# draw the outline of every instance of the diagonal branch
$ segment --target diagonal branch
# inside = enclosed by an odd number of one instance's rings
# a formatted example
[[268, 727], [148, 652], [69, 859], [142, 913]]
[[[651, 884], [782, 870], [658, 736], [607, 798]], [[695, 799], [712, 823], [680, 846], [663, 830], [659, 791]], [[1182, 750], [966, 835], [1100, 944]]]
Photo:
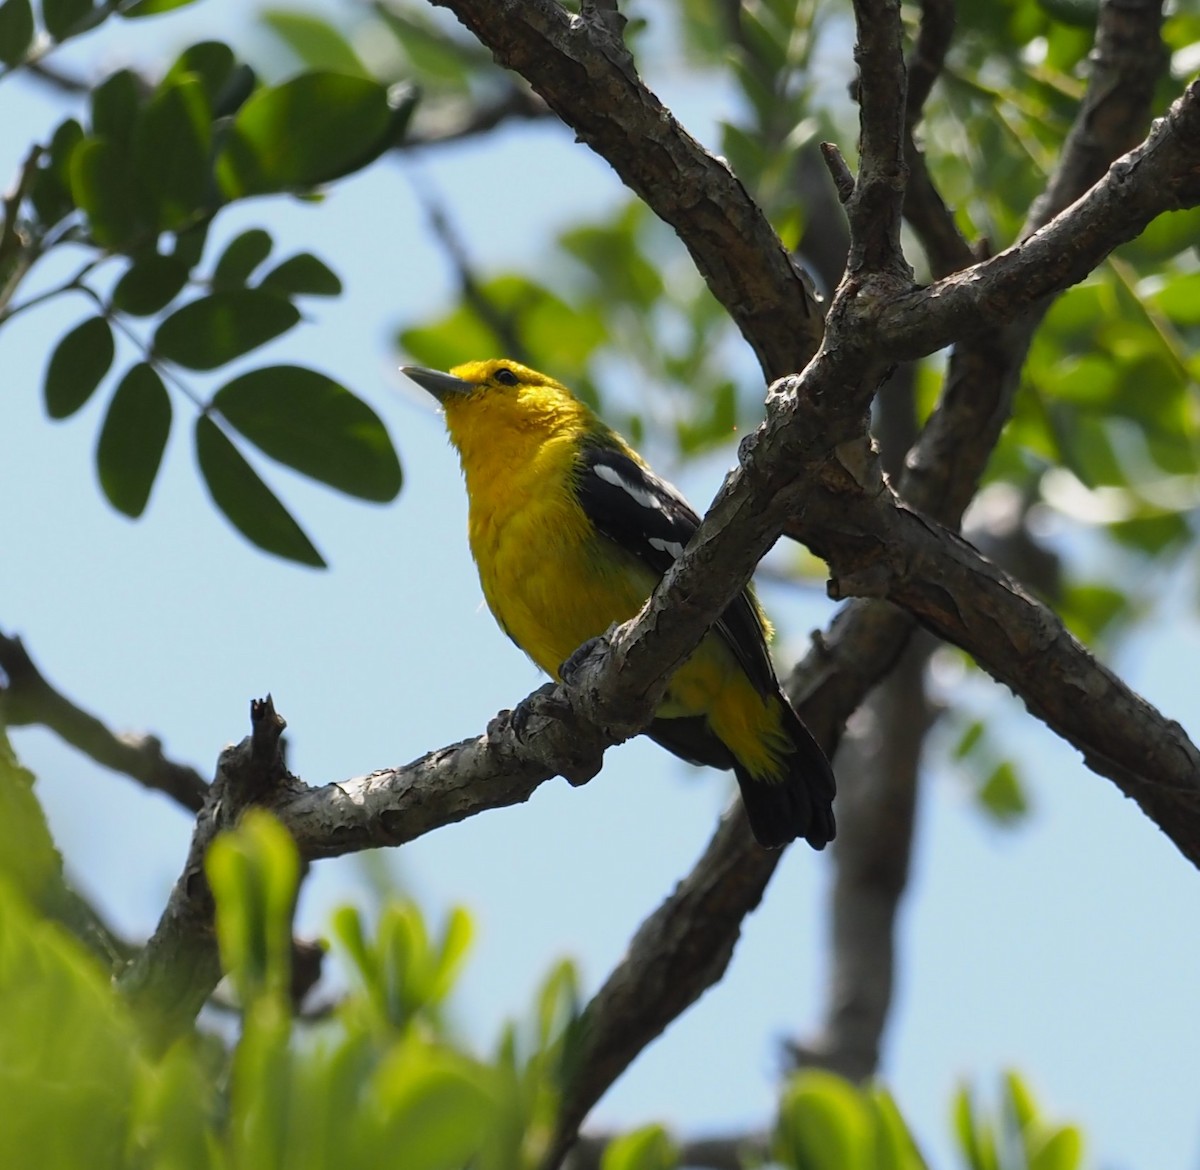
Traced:
[[161, 791], [189, 810], [197, 812], [203, 804], [208, 785], [194, 769], [165, 757], [160, 740], [151, 735], [116, 734], [96, 717], [77, 706], [53, 687], [39, 671], [20, 640], [0, 633], [0, 674], [6, 681], [0, 687], [0, 707], [9, 726], [33, 724], [44, 726], [100, 764], [129, 776], [148, 788]]
[[816, 350], [822, 337], [821, 313], [800, 272], [763, 214], [728, 166], [697, 143], [638, 77], [623, 46], [602, 24], [572, 15], [555, 0], [438, 0], [491, 49], [501, 64], [522, 74], [556, 114], [613, 167], [624, 183], [675, 229], [700, 271], [752, 347], [769, 379], [801, 368]]

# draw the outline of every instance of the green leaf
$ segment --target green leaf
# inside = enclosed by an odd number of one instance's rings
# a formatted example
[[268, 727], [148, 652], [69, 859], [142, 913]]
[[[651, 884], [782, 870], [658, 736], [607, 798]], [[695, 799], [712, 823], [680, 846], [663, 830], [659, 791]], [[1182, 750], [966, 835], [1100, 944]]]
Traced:
[[189, 271], [197, 266], [203, 254], [212, 220], [206, 218], [176, 233], [172, 255], [187, 267]]
[[107, 139], [116, 144], [126, 145], [131, 141], [135, 124], [142, 101], [142, 83], [135, 73], [128, 69], [121, 69], [110, 75], [91, 92], [91, 131], [93, 136]]
[[262, 809], [252, 808], [243, 815], [236, 829], [219, 835], [208, 851], [205, 866], [216, 905], [216, 931], [224, 970], [232, 977], [244, 1008], [264, 997], [285, 1001], [291, 977], [292, 916], [300, 870], [299, 855], [293, 838], [274, 816]]
[[215, 266], [212, 281], [215, 288], [243, 287], [255, 269], [267, 259], [273, 246], [272, 238], [268, 232], [260, 228], [252, 228], [241, 233], [228, 244]]
[[50, 358], [44, 384], [45, 403], [49, 416], [54, 419], [67, 418], [81, 408], [94, 392], [111, 366], [115, 352], [112, 330], [107, 320], [98, 316], [86, 320], [66, 334], [59, 342]]
[[43, 225], [48, 226], [59, 222], [76, 207], [70, 188], [70, 156], [84, 137], [81, 125], [74, 118], [66, 120], [57, 127], [35, 178], [29, 197]]
[[133, 19], [160, 14], [195, 3], [195, 0], [138, 0], [134, 4], [120, 11], [119, 15]]
[[53, 842], [45, 816], [34, 790], [35, 777], [19, 763], [2, 725], [0, 725], [0, 875], [12, 882], [19, 891], [34, 904], [42, 905], [61, 883], [62, 861]]
[[601, 1159], [600, 1170], [669, 1170], [678, 1164], [678, 1152], [666, 1131], [661, 1126], [651, 1124], [619, 1136], [605, 1146]]
[[1150, 298], [1151, 302], [1170, 317], [1177, 324], [1183, 326], [1192, 326], [1200, 324], [1200, 273], [1189, 273], [1171, 277], [1161, 290]]
[[217, 158], [216, 171], [221, 187], [229, 198], [312, 187], [343, 174], [351, 164], [364, 163], [387, 147], [392, 114], [385, 87], [367, 79], [330, 72], [307, 72], [281, 85], [257, 90], [238, 112]]
[[0, 1126], [0, 1165], [49, 1167], [112, 1166], [124, 1164], [128, 1138], [127, 1110], [135, 1085], [139, 1047], [136, 1031], [122, 1001], [112, 994], [109, 977], [62, 928], [36, 916], [11, 883], [0, 880], [0, 1001], [4, 1006], [4, 1027], [0, 1029], [0, 1092], [4, 1101], [4, 1124]]
[[111, 401], [99, 438], [96, 459], [101, 487], [113, 507], [127, 516], [137, 518], [144, 511], [163, 456], [170, 429], [172, 414], [169, 396], [158, 373], [148, 363], [139, 363], [130, 369], [118, 386]]
[[88, 216], [91, 232], [97, 243], [103, 247], [118, 248], [130, 240], [138, 228], [135, 197], [126, 152], [104, 138], [90, 138], [81, 143], [71, 154], [70, 167], [71, 192], [75, 202]]
[[10, 67], [22, 59], [32, 42], [35, 25], [30, 0], [5, 0], [0, 5], [0, 63]]
[[370, 77], [370, 73], [350, 44], [332, 24], [312, 14], [284, 9], [266, 9], [260, 13], [260, 18], [308, 69], [332, 71], [353, 76]]
[[202, 474], [214, 502], [239, 532], [258, 547], [277, 556], [315, 567], [325, 567], [325, 562], [291, 515], [212, 420], [203, 414], [197, 419], [195, 435], [197, 456]]
[[984, 809], [999, 823], [1012, 824], [1028, 814], [1029, 808], [1017, 771], [1012, 763], [1006, 761], [997, 765], [979, 788], [977, 798]]
[[77, 31], [81, 31], [84, 20], [92, 11], [92, 0], [42, 0], [42, 23], [53, 40], [62, 40]]
[[210, 106], [215, 106], [219, 95], [234, 69], [236, 59], [233, 50], [226, 44], [219, 41], [202, 41], [187, 47], [170, 67], [160, 84], [161, 89], [184, 75], [193, 74], [199, 78]]
[[1072, 1125], [1055, 1130], [1029, 1150], [1028, 1170], [1077, 1170], [1083, 1161], [1083, 1137], [1079, 1129]]
[[259, 283], [259, 287], [268, 289], [286, 296], [302, 295], [321, 296], [338, 296], [342, 291], [342, 284], [338, 276], [323, 262], [311, 253], [302, 252], [287, 259], [265, 275]]
[[406, 1170], [451, 1170], [478, 1163], [478, 1154], [495, 1123], [494, 1091], [484, 1069], [455, 1052], [412, 1041], [395, 1046], [378, 1070], [371, 1112], [378, 1118], [381, 1130], [379, 1148], [387, 1151], [387, 1161]]
[[952, 758], [960, 761], [966, 758], [981, 742], [985, 733], [986, 726], [981, 720], [973, 720], [966, 727], [958, 742], [952, 750]]
[[960, 1150], [970, 1170], [999, 1170], [1000, 1160], [995, 1138], [991, 1128], [983, 1118], [977, 1117], [971, 1093], [967, 1085], [960, 1085], [955, 1094], [953, 1106], [954, 1128]]
[[275, 366], [248, 372], [219, 389], [211, 404], [234, 427], [268, 456], [352, 496], [379, 502], [393, 500], [401, 486], [401, 468], [384, 425], [374, 411], [337, 382], [312, 370], [295, 366]]
[[203, 370], [213, 369], [246, 353], [287, 331], [299, 321], [301, 315], [290, 302], [269, 292], [253, 289], [237, 289], [217, 292], [183, 305], [161, 323], [154, 336], [154, 352], [190, 369]]
[[187, 224], [195, 212], [205, 201], [210, 180], [210, 156], [212, 141], [212, 113], [201, 79], [185, 74], [160, 87], [141, 112], [134, 129], [132, 155], [134, 170], [141, 176], [154, 225], [160, 230], [174, 230]]
[[830, 1073], [807, 1071], [793, 1078], [785, 1090], [781, 1102], [775, 1145], [776, 1158], [794, 1170], [874, 1170], [869, 1163], [871, 1121], [859, 1091], [851, 1084]]
[[185, 286], [189, 273], [188, 267], [174, 256], [164, 256], [154, 251], [134, 260], [118, 281], [112, 293], [112, 304], [116, 309], [134, 316], [147, 316], [157, 313], [172, 301]]

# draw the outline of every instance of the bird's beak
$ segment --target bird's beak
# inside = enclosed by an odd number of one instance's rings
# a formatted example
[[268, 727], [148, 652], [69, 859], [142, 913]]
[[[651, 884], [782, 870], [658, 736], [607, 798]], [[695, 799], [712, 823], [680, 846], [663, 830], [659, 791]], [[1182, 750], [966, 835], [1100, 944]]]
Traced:
[[440, 402], [446, 402], [449, 398], [470, 393], [477, 388], [471, 383], [446, 373], [418, 366], [401, 366], [400, 371], [432, 395]]

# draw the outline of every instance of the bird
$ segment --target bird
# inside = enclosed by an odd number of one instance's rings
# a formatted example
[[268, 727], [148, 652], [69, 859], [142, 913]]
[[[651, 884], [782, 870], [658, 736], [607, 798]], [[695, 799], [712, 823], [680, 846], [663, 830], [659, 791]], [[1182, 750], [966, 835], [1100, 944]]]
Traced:
[[[440, 402], [451, 443], [457, 449], [468, 495], [468, 537], [487, 604], [503, 632], [547, 674], [561, 682], [560, 668], [580, 646], [637, 613], [700, 524], [699, 516], [676, 489], [654, 474], [638, 453], [563, 384], [516, 361], [502, 358], [467, 362], [445, 372], [418, 366], [401, 366], [402, 372]], [[800, 837], [819, 850], [835, 837], [835, 776], [823, 752], [782, 692], [766, 646], [770, 628], [749, 586], [730, 603], [688, 659], [677, 668], [645, 734], [686, 762], [734, 771], [753, 836], [763, 848], [777, 849]]]

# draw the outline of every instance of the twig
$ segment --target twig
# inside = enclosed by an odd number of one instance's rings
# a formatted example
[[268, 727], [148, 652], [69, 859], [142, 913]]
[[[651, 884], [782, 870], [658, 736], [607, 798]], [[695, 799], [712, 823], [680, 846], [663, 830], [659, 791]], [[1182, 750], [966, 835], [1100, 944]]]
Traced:
[[0, 691], [5, 722], [13, 726], [36, 724], [45, 726], [98, 763], [129, 776], [150, 789], [161, 791], [189, 810], [197, 812], [203, 804], [208, 786], [195, 769], [166, 758], [160, 741], [152, 735], [116, 734], [99, 719], [76, 705], [58, 691], [43, 677], [19, 639], [0, 634], [0, 670], [7, 679]]
[[220, 969], [213, 924], [213, 898], [203, 866], [207, 850], [219, 832], [236, 824], [243, 811], [279, 793], [292, 782], [281, 757], [280, 739], [287, 724], [276, 714], [270, 696], [251, 705], [252, 734], [237, 745], [224, 750], [218, 760], [217, 773], [195, 825], [188, 857], [153, 936], [121, 976], [117, 985], [135, 1008], [153, 1045], [164, 1047], [193, 1020], [219, 980]]
[[463, 299], [496, 338], [504, 355], [522, 363], [530, 364], [531, 358], [519, 335], [517, 314], [501, 310], [486, 294], [470, 263], [465, 246], [454, 230], [445, 208], [413, 176], [413, 185], [423, 206], [435, 237], [442, 246], [456, 274]]
[[500, 63], [521, 74], [580, 138], [609, 162], [622, 180], [676, 230], [698, 267], [755, 352], [768, 379], [802, 368], [816, 351], [822, 336], [822, 310], [764, 215], [725, 163], [713, 157], [688, 135], [653, 93], [644, 86], [611, 40], [594, 36], [591, 24], [576, 19], [555, 0], [435, 0], [449, 9], [491, 49]]

